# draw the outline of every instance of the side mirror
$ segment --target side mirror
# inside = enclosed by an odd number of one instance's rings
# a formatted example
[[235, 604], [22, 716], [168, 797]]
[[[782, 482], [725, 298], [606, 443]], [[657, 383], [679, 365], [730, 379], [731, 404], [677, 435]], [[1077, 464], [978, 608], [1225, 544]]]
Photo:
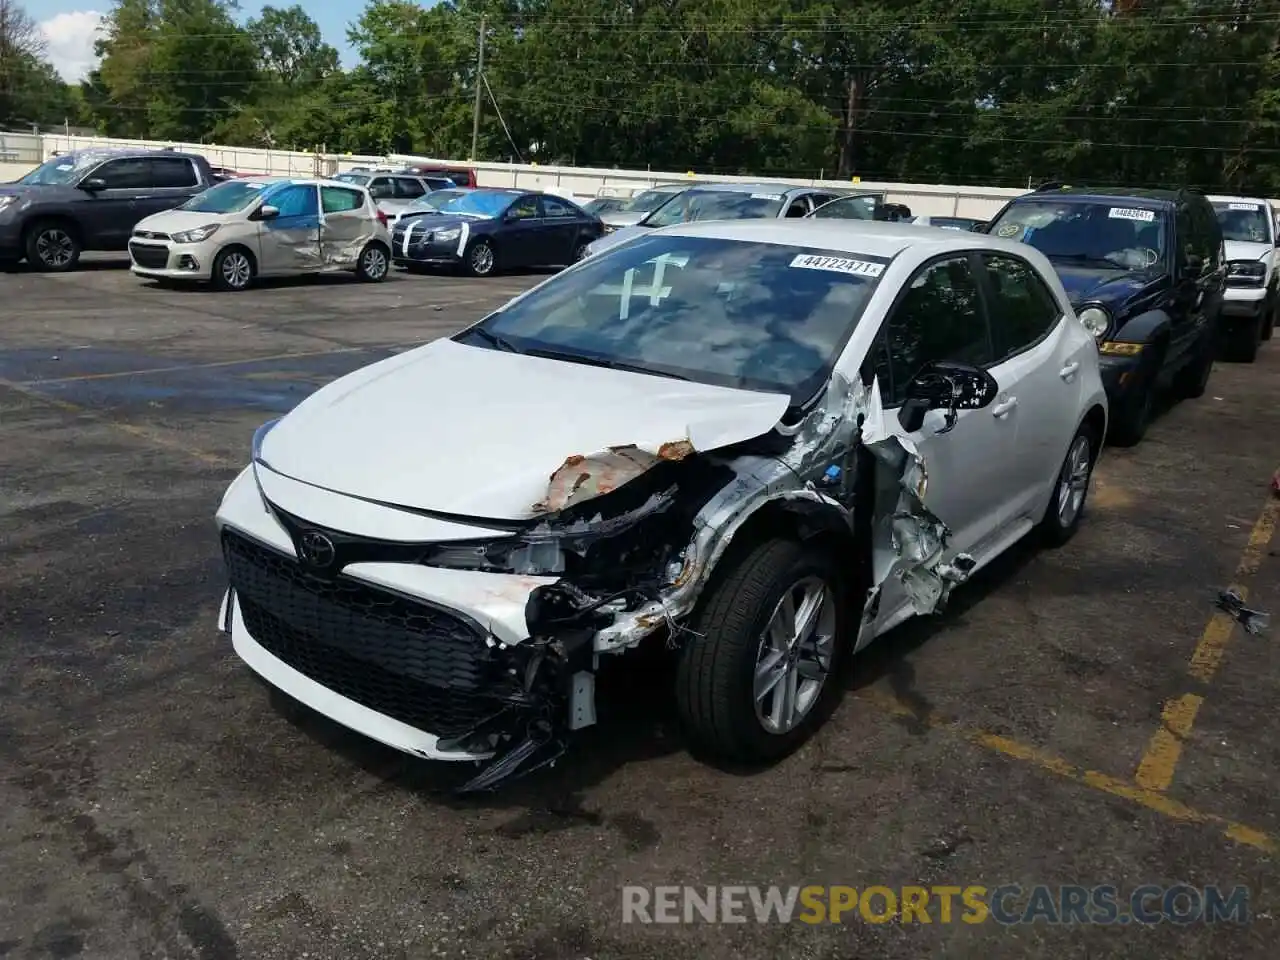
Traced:
[[262, 220], [271, 220], [277, 218], [280, 213], [279, 209], [271, 205], [263, 205], [257, 212], [255, 219]]
[[970, 228], [971, 232], [980, 233], [986, 233], [990, 225], [989, 222], [981, 222], [975, 224]]
[[92, 177], [85, 180], [79, 185], [81, 189], [91, 193], [95, 193], [107, 189], [107, 184], [102, 178]]
[[906, 399], [899, 411], [899, 421], [906, 431], [915, 432], [922, 428], [926, 413], [937, 408], [946, 411], [946, 422], [937, 434], [949, 433], [957, 423], [959, 411], [984, 408], [994, 401], [999, 391], [998, 383], [991, 374], [973, 365], [950, 361], [937, 361], [925, 365], [916, 375], [907, 387]]

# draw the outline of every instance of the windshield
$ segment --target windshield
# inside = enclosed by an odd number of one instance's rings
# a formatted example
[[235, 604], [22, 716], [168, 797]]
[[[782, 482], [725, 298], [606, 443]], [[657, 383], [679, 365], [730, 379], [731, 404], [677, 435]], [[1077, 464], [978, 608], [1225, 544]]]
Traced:
[[1152, 267], [1163, 259], [1165, 248], [1165, 215], [1163, 211], [1140, 207], [1138, 200], [1118, 199], [1114, 201], [1021, 201], [1011, 204], [991, 225], [988, 232], [995, 236], [1029, 243], [1052, 260], [1107, 266], [1127, 270], [1137, 270]]
[[1213, 202], [1224, 240], [1258, 243], [1272, 243], [1269, 209], [1264, 205], [1248, 202]]
[[439, 212], [452, 215], [472, 216], [487, 219], [499, 217], [520, 194], [507, 192], [468, 191], [460, 193], [439, 208]]
[[751, 192], [745, 191], [689, 189], [678, 195], [670, 202], [660, 207], [642, 222], [645, 226], [658, 228], [691, 221], [769, 218], [776, 217], [782, 206], [784, 198], [782, 192]]
[[87, 169], [108, 158], [104, 155], [87, 152], [53, 157], [19, 179], [16, 183], [32, 185], [53, 185], [70, 184], [76, 182]]
[[874, 220], [876, 198], [868, 196], [854, 196], [836, 199], [818, 208], [812, 213], [812, 218], [834, 218], [864, 220]]
[[438, 211], [447, 204], [458, 197], [465, 195], [468, 191], [449, 188], [431, 192], [413, 200], [405, 209], [415, 211]]
[[361, 186], [366, 186], [371, 179], [371, 175], [354, 173], [344, 173], [334, 176], [334, 180], [345, 182]]
[[270, 185], [271, 181], [230, 180], [213, 187], [193, 197], [177, 208], [181, 210], [197, 212], [226, 214], [243, 210], [260, 197], [264, 188]]
[[456, 337], [463, 342], [589, 364], [635, 370], [705, 383], [789, 394], [796, 404], [808, 400], [828, 380], [831, 368], [857, 324], [887, 262], [879, 258], [768, 243], [658, 235], [640, 238], [582, 262]]
[[676, 190], [645, 190], [632, 198], [623, 205], [622, 209], [628, 212], [641, 212], [645, 213], [654, 211], [673, 197], [680, 195]]
[[966, 231], [970, 231], [979, 221], [967, 218], [937, 217], [928, 217], [928, 225], [946, 229]]

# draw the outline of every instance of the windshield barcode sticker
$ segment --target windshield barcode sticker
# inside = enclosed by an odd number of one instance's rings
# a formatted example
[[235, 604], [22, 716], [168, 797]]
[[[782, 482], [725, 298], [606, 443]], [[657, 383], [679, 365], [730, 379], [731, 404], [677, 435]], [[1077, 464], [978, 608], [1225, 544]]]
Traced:
[[1260, 209], [1258, 204], [1236, 202], [1229, 203], [1229, 209], [1232, 211], [1243, 211], [1256, 212]]
[[884, 271], [883, 264], [854, 259], [815, 255], [797, 255], [789, 265], [794, 268], [823, 270], [860, 276], [879, 277]]
[[750, 199], [767, 200], [773, 201], [782, 200], [781, 194], [762, 193], [750, 193]]
[[1111, 208], [1109, 212], [1109, 218], [1146, 222], [1153, 222], [1155, 218], [1155, 211], [1132, 208]]

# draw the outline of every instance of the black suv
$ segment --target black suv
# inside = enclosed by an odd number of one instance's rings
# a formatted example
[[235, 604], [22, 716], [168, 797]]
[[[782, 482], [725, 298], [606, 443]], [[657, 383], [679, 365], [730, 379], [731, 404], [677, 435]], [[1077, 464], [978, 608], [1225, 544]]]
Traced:
[[1098, 340], [1103, 377], [1111, 407], [1111, 442], [1130, 446], [1142, 440], [1150, 421], [1156, 389], [1170, 385], [1182, 397], [1200, 397], [1207, 387], [1217, 344], [1226, 275], [1223, 238], [1213, 206], [1204, 195], [1191, 190], [1093, 189], [1047, 185], [1036, 192], [1012, 199], [982, 231], [1035, 246], [1052, 262], [1080, 319]]
[[164, 150], [87, 150], [55, 156], [14, 183], [0, 185], [0, 259], [26, 259], [34, 270], [64, 271], [74, 268], [83, 250], [125, 250], [134, 226], [143, 218], [177, 206], [218, 182], [205, 157]]

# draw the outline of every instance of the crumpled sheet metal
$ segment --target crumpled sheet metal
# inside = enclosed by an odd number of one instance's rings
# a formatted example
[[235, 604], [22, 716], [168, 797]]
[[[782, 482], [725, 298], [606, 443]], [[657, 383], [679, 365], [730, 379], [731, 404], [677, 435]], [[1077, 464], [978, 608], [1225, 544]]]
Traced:
[[976, 563], [968, 554], [959, 554], [944, 563], [950, 529], [924, 505], [928, 484], [927, 466], [912, 444], [886, 430], [877, 384], [870, 388], [836, 375], [821, 406], [795, 426], [778, 430], [793, 437], [792, 448], [780, 458], [743, 456], [727, 463], [737, 476], [696, 515], [694, 537], [683, 552], [683, 569], [662, 597], [631, 612], [619, 613], [614, 623], [598, 631], [593, 641], [597, 652], [618, 651], [635, 645], [664, 623], [673, 624], [691, 613], [708, 579], [743, 524], [765, 503], [778, 499], [804, 499], [844, 512], [846, 522], [853, 522], [849, 509], [817, 484], [830, 465], [843, 463], [859, 441], [896, 477], [900, 490], [897, 506], [890, 519], [888, 544], [895, 558], [869, 593], [864, 610], [864, 627], [876, 618], [883, 586], [891, 577], [899, 580], [915, 612], [925, 614], [941, 611], [954, 587], [968, 578]]
[[688, 439], [665, 442], [652, 452], [636, 445], [614, 446], [600, 452], [587, 455], [576, 454], [569, 457], [550, 475], [547, 496], [532, 507], [536, 514], [555, 513], [582, 502], [610, 493], [664, 461], [682, 460], [696, 452]]

